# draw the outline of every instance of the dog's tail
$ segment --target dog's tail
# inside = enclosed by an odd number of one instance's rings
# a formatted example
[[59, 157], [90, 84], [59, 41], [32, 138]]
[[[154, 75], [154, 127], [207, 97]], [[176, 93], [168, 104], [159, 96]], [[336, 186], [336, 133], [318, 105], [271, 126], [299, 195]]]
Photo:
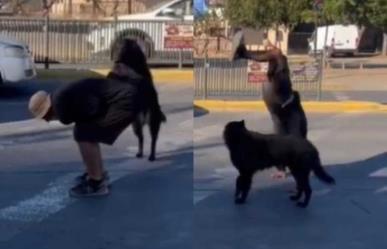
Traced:
[[160, 120], [163, 122], [167, 122], [167, 120], [166, 116], [162, 111], [160, 108], [160, 118], [161, 116]]
[[163, 123], [167, 122], [167, 120], [166, 116], [161, 109], [160, 105], [155, 111], [155, 113], [154, 111], [156, 117], [159, 121]]
[[324, 169], [321, 164], [321, 162], [319, 158], [317, 158], [317, 160], [315, 164], [314, 165], [313, 169], [312, 169], [317, 178], [322, 181], [329, 184], [334, 184], [336, 183], [334, 178], [327, 173]]

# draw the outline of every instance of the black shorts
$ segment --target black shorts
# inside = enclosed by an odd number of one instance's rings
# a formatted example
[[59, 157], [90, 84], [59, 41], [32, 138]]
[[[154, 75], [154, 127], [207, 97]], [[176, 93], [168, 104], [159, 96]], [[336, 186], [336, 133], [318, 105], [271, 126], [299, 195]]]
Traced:
[[115, 142], [121, 133], [132, 123], [135, 118], [136, 113], [125, 110], [110, 109], [103, 117], [92, 121], [82, 122], [76, 122], [74, 129], [74, 137], [75, 141], [80, 142], [105, 143], [103, 144], [111, 145]]

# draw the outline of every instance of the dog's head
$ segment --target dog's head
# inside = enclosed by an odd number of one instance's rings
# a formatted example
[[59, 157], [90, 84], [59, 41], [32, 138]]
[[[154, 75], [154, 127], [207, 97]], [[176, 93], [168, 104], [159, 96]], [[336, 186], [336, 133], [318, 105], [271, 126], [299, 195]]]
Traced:
[[234, 121], [227, 123], [224, 130], [223, 137], [226, 143], [227, 144], [231, 143], [236, 138], [240, 136], [246, 129], [245, 122], [246, 121], [242, 120], [240, 121]]
[[280, 52], [280, 50], [274, 50], [267, 52], [270, 53], [269, 66], [267, 74], [269, 77], [270, 78], [274, 77], [275, 75], [282, 74], [289, 74], [289, 69], [288, 64], [287, 57]]
[[138, 74], [146, 78], [152, 78], [150, 71], [147, 64], [147, 60], [145, 54], [140, 46], [136, 41], [132, 39], [126, 38], [116, 43], [112, 50], [112, 59], [115, 64], [119, 63], [123, 64], [132, 69]]

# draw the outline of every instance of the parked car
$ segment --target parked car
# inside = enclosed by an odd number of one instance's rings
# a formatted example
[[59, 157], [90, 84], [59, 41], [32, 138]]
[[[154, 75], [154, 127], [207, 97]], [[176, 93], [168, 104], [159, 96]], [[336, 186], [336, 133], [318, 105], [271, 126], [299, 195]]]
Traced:
[[21, 42], [9, 37], [4, 36], [0, 36], [0, 83], [7, 82], [17, 82], [23, 80], [34, 78], [36, 75], [36, 71], [33, 59], [31, 54], [26, 43]]
[[[318, 27], [317, 32], [317, 51], [319, 54], [323, 50], [324, 44], [326, 39], [326, 44], [329, 57], [335, 54], [342, 53], [350, 55], [353, 55], [358, 49], [360, 38], [360, 31], [356, 25], [329, 25], [328, 27], [326, 26]], [[312, 54], [314, 53], [315, 47], [316, 32], [314, 32], [309, 40], [309, 53]], [[328, 33], [326, 38], [326, 32], [328, 28]]]
[[91, 48], [92, 53], [98, 53], [108, 51], [113, 47], [116, 42], [124, 38], [130, 38], [136, 40], [142, 48], [145, 54], [149, 57], [156, 51], [162, 51], [163, 47], [164, 23], [172, 21], [185, 22], [192, 24], [194, 18], [192, 9], [193, 1], [188, 0], [173, 0], [168, 2], [164, 2], [155, 6], [150, 12], [128, 15], [121, 15], [117, 17], [118, 22], [115, 27], [112, 17], [105, 19], [111, 22], [105, 22], [97, 23], [97, 27], [90, 33], [86, 39]]

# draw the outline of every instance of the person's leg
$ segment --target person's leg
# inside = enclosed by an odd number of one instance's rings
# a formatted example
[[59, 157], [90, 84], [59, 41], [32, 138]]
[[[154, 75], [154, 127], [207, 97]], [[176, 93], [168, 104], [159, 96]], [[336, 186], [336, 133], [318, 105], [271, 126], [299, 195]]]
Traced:
[[103, 196], [109, 194], [109, 186], [106, 178], [108, 178], [104, 174], [103, 166], [100, 148], [98, 143], [84, 142], [78, 142], [79, 149], [86, 169], [86, 174], [84, 174], [84, 180], [78, 182], [75, 186], [71, 188], [69, 192], [70, 196], [79, 198], [84, 197]]
[[102, 158], [99, 144], [97, 143], [83, 142], [77, 142], [79, 147], [80, 152], [88, 174], [88, 176], [90, 179], [98, 181], [103, 179], [103, 171], [104, 173]]

